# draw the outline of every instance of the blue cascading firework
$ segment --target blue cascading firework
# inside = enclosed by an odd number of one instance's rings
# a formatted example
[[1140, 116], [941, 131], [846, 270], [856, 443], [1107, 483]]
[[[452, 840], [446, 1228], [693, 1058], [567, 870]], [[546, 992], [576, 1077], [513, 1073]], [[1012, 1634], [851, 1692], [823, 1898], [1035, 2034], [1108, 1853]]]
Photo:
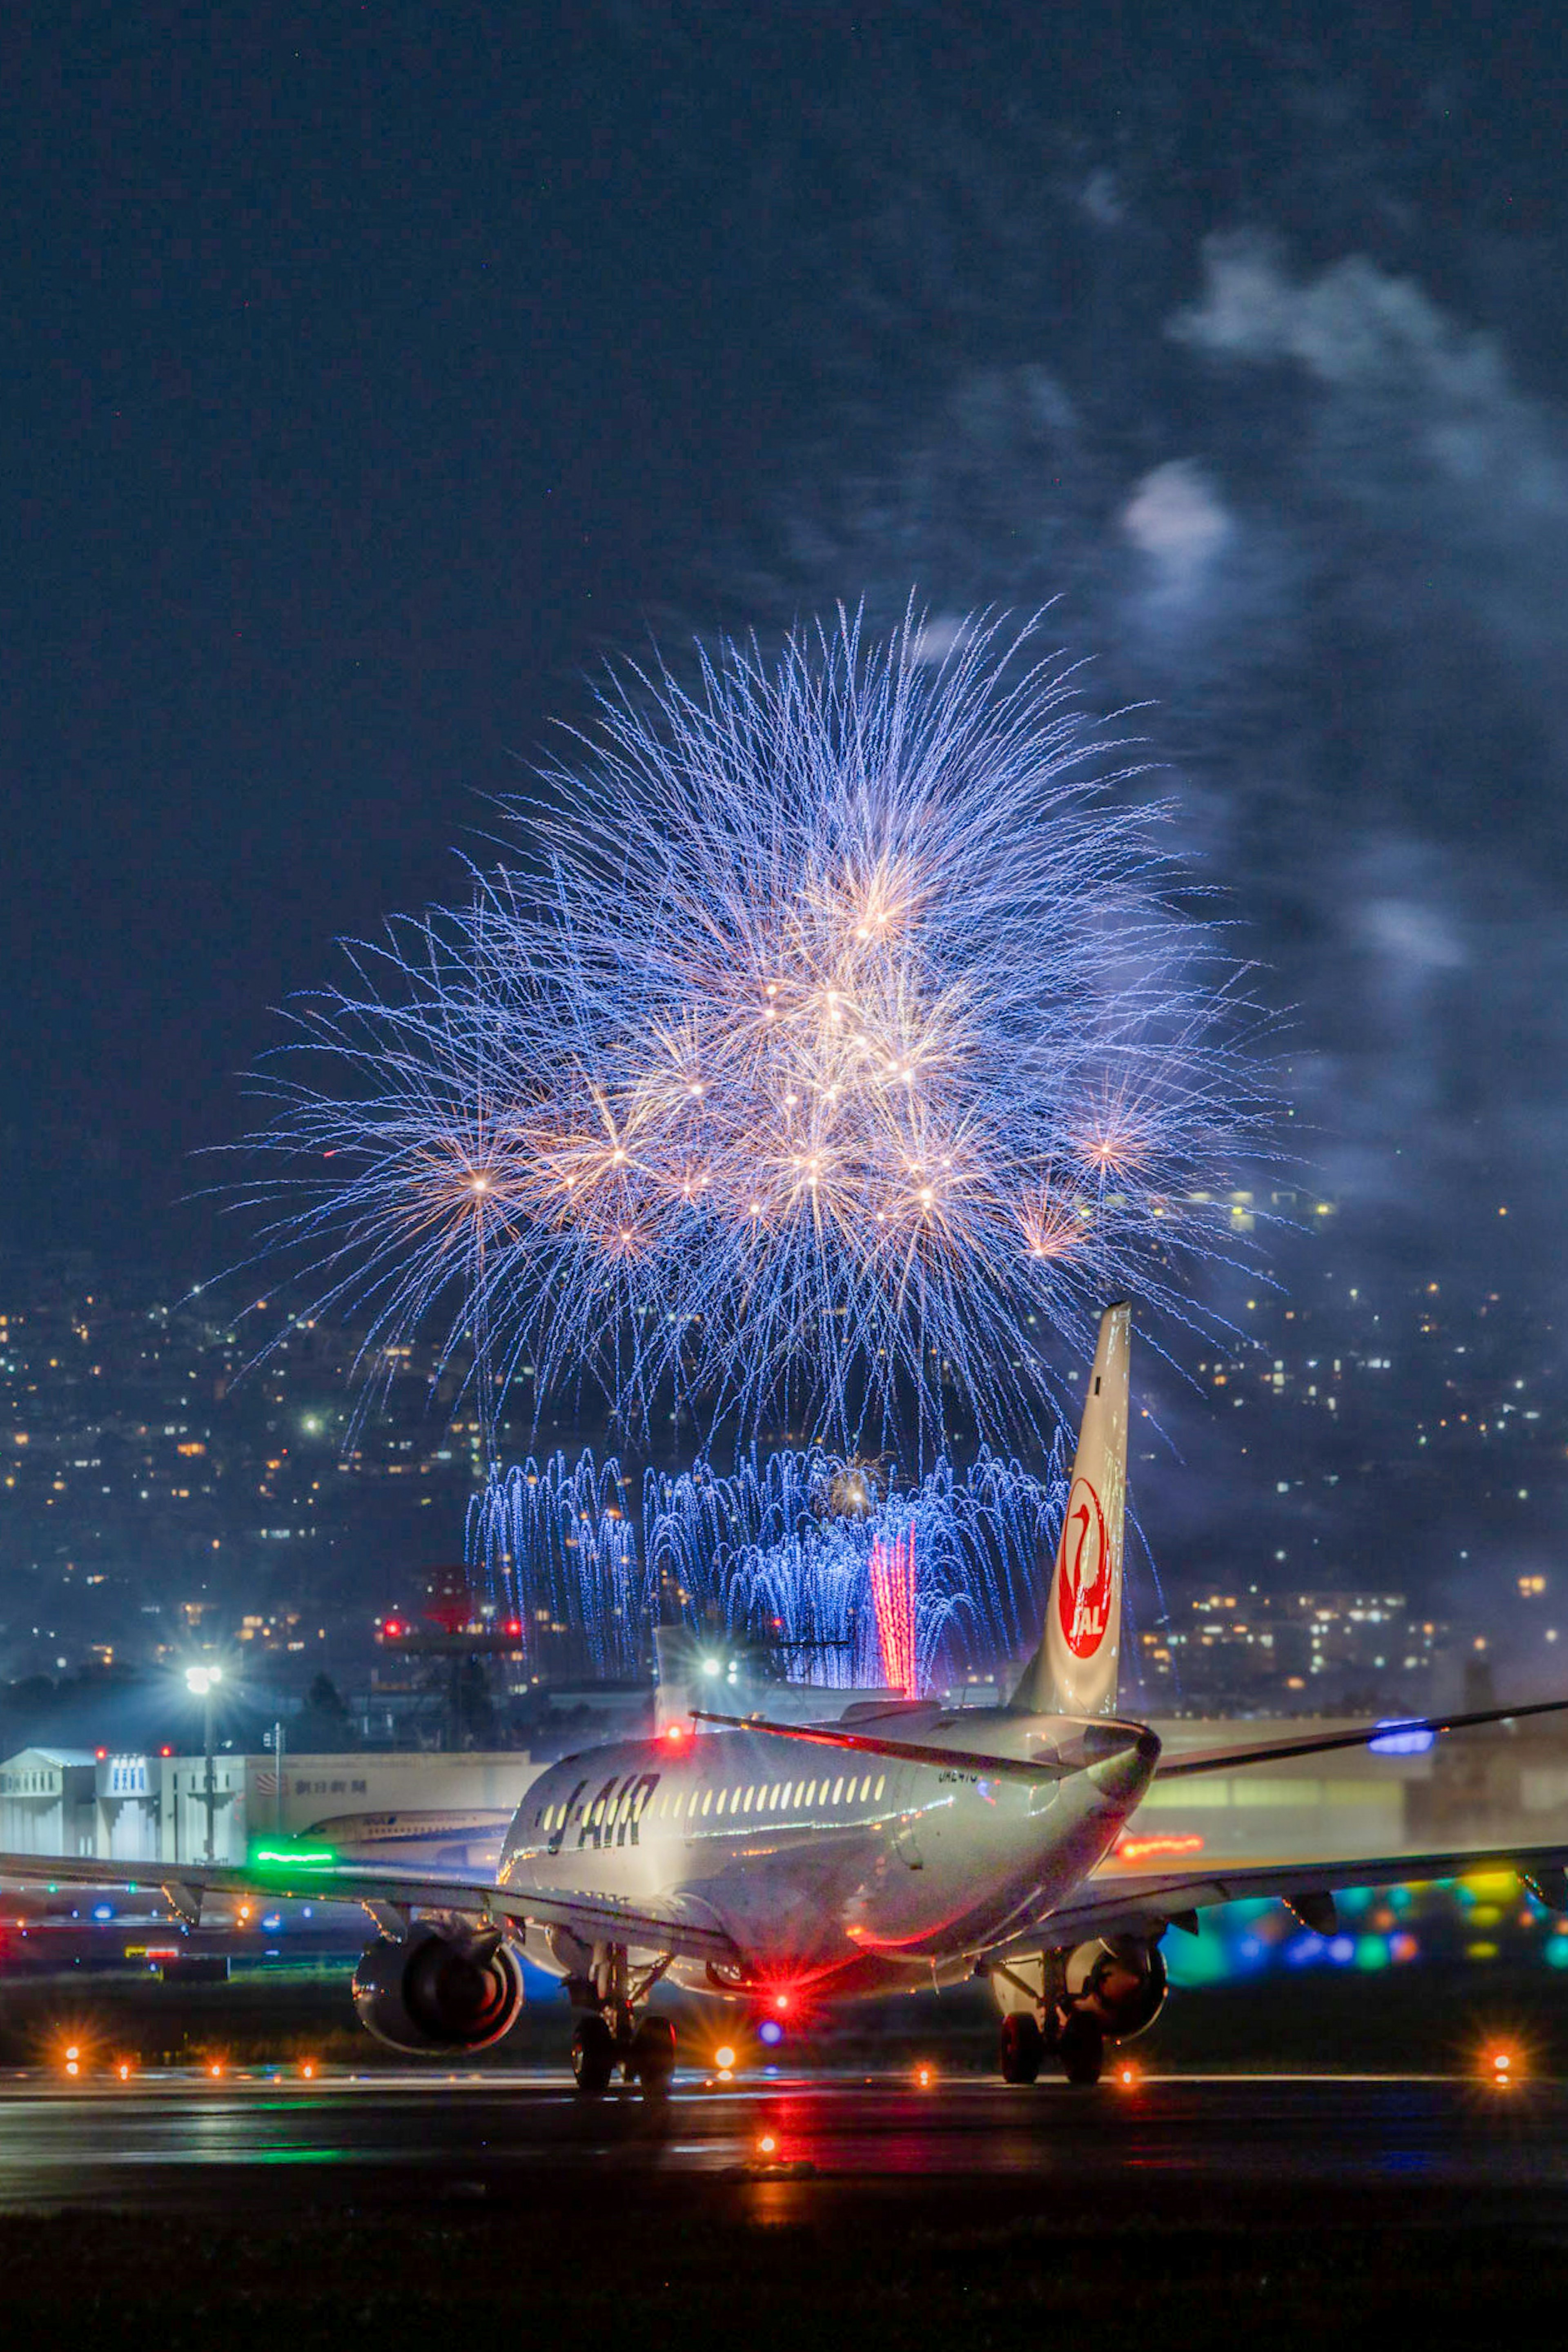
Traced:
[[468, 1512], [468, 1558], [487, 1573], [498, 1602], [521, 1620], [531, 1654], [542, 1663], [626, 1678], [647, 1671], [655, 1618], [751, 1643], [784, 1679], [831, 1687], [879, 1687], [888, 1679], [887, 1635], [873, 1601], [872, 1549], [904, 1545], [914, 1565], [911, 1639], [914, 1685], [923, 1692], [942, 1676], [988, 1671], [1036, 1636], [1043, 1567], [1053, 1550], [1065, 1489], [1059, 1452], [1043, 1477], [984, 1452], [962, 1475], [942, 1459], [909, 1486], [888, 1486], [878, 1467], [816, 1448], [747, 1458], [733, 1475], [720, 1476], [703, 1463], [679, 1475], [647, 1471], [637, 1511], [618, 1464], [584, 1453], [574, 1466], [561, 1454], [494, 1475]]

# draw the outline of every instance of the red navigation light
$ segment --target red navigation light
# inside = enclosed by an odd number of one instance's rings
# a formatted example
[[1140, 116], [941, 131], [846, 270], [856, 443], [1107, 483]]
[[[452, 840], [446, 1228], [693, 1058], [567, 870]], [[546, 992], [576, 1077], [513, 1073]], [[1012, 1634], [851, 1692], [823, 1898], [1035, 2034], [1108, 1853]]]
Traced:
[[773, 1997], [773, 2005], [776, 2011], [783, 2012], [787, 2011], [791, 2005], [791, 1995], [786, 1991], [781, 1990]]
[[395, 1639], [400, 1637], [404, 1631], [402, 1622], [395, 1617], [384, 1621], [383, 1631], [386, 1637]]
[[160, 1748], [159, 1752], [161, 1758], [171, 1758], [173, 1753], [172, 1746], [164, 1745]]
[[684, 1727], [678, 1723], [671, 1723], [666, 1729], [663, 1736], [667, 1743], [672, 1748], [678, 1748], [683, 1745], [688, 1736]]
[[108, 1751], [105, 1748], [95, 1748], [95, 1759], [100, 1762], [107, 1760]]
[[522, 1627], [521, 1621], [516, 1619], [510, 1619], [505, 1623], [503, 1631], [508, 1637], [518, 1638], [521, 1636]]

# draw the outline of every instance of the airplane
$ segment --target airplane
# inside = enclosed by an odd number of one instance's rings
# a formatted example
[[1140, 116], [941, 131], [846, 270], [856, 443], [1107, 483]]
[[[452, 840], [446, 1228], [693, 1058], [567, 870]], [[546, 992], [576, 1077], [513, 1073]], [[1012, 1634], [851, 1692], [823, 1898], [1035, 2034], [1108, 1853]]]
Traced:
[[[523, 1955], [563, 1979], [577, 2015], [570, 2061], [581, 2093], [604, 2093], [618, 2070], [653, 2096], [668, 2089], [677, 2055], [673, 2023], [648, 2005], [662, 1980], [778, 2014], [832, 2001], [986, 1979], [1000, 2010], [1000, 2072], [1010, 2084], [1034, 2082], [1048, 2058], [1077, 2085], [1099, 2079], [1107, 2045], [1144, 2031], [1161, 2011], [1168, 1983], [1161, 1942], [1170, 1929], [1195, 1931], [1200, 1909], [1245, 1897], [1277, 1896], [1310, 1927], [1330, 1929], [1335, 1888], [1438, 1880], [1480, 1867], [1510, 1867], [1547, 1907], [1568, 1911], [1568, 1843], [1135, 1872], [1110, 1859], [1151, 1784], [1385, 1740], [1387, 1722], [1164, 1758], [1155, 1731], [1119, 1712], [1131, 1313], [1124, 1301], [1102, 1315], [1039, 1645], [1005, 1706], [954, 1711], [934, 1701], [864, 1701], [833, 1721], [797, 1723], [697, 1710], [649, 1738], [621, 1739], [561, 1759], [531, 1782], [507, 1827], [498, 1864], [434, 1869], [413, 1858], [343, 1859], [323, 1847], [279, 1848], [247, 1869], [0, 1854], [0, 1882], [161, 1885], [173, 1911], [195, 1925], [205, 1903], [246, 1895], [360, 1903], [378, 1929], [353, 1979], [356, 2013], [370, 2033], [405, 2053], [469, 2052], [499, 2041], [521, 2013]], [[1568, 1699], [1404, 1722], [1396, 1729], [1436, 1733], [1568, 1709]]]

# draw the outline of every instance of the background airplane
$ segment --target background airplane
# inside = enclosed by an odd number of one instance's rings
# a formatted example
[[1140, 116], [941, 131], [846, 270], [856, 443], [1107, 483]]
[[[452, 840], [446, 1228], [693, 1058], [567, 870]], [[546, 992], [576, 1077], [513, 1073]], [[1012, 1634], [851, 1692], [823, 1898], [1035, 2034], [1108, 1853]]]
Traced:
[[[872, 1703], [817, 1725], [708, 1715], [563, 1759], [532, 1781], [507, 1829], [498, 1867], [442, 1868], [300, 1850], [250, 1870], [182, 1866], [159, 1880], [174, 1910], [195, 1923], [205, 1899], [248, 1893], [362, 1903], [380, 1931], [354, 1973], [354, 2004], [368, 2031], [404, 2052], [472, 2051], [505, 2034], [523, 2002], [520, 1951], [562, 1978], [578, 2013], [571, 2062], [580, 2089], [602, 2092], [618, 2066], [651, 2092], [667, 2085], [676, 2060], [674, 2027], [647, 2005], [661, 1980], [772, 2010], [987, 1978], [1001, 2011], [1001, 2071], [1009, 2082], [1033, 2081], [1050, 2054], [1073, 2083], [1097, 2080], [1107, 2043], [1145, 2030], [1166, 1996], [1162, 1938], [1207, 1906], [1247, 1896], [1279, 1896], [1311, 1927], [1330, 1925], [1335, 1887], [1441, 1878], [1480, 1866], [1511, 1865], [1542, 1903], [1568, 1909], [1567, 1845], [1312, 1859], [1225, 1871], [1132, 1872], [1106, 1864], [1153, 1778], [1194, 1777], [1386, 1738], [1387, 1723], [1164, 1759], [1153, 1730], [1118, 1713], [1131, 1311], [1121, 1303], [1103, 1315], [1039, 1646], [1006, 1707], [954, 1712], [931, 1702]], [[148, 1884], [150, 1866], [0, 1854], [0, 1877], [16, 1883]], [[1439, 1732], [1568, 1708], [1558, 1700], [1421, 1721]]]

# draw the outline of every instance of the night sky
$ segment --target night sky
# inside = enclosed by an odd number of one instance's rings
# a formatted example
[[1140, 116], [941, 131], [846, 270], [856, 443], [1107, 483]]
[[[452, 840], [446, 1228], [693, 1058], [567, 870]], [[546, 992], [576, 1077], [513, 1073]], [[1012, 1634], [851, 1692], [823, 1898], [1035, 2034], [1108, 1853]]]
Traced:
[[1434, 10], [1418, 34], [1393, 9], [967, 7], [113, 8], [85, 3], [9, 16], [4, 156], [6, 899], [1, 1247], [72, 1244], [202, 1273], [223, 1256], [191, 1154], [248, 1123], [238, 1076], [280, 1033], [273, 1007], [332, 972], [332, 940], [453, 893], [455, 857], [608, 652], [753, 625], [763, 637], [842, 597], [891, 620], [913, 590], [934, 614], [1049, 599], [1102, 708], [1135, 700], [1197, 870], [1220, 886], [1283, 1026], [1295, 1149], [1340, 1209], [1339, 1263], [1373, 1283], [1435, 1272], [1558, 1305], [1567, 1065], [1568, 288], [1561, 20], [1552, 11]]

